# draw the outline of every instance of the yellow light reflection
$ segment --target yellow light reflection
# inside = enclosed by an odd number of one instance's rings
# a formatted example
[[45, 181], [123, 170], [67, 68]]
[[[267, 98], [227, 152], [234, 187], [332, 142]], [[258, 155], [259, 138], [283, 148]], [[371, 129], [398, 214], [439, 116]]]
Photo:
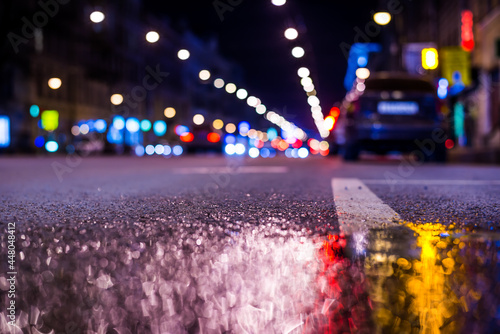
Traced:
[[375, 269], [371, 274], [379, 282], [373, 286], [373, 300], [377, 305], [375, 313], [375, 321], [381, 329], [396, 333], [455, 333], [461, 327], [456, 318], [461, 302], [453, 289], [450, 275], [454, 273], [457, 261], [453, 258], [458, 253], [451, 248], [459, 246], [450, 238], [441, 238], [441, 233], [446, 231], [446, 227], [438, 223], [416, 224], [404, 224], [417, 234], [417, 245], [420, 249], [420, 259], [409, 259], [402, 257], [396, 259], [380, 253], [375, 253], [367, 261], [367, 268]]

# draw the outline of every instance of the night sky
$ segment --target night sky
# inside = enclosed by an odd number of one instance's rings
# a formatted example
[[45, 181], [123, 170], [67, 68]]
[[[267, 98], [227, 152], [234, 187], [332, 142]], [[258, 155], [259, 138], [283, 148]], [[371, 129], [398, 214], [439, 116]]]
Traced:
[[[212, 0], [200, 1], [163, 1], [145, 0], [147, 7], [163, 13], [170, 17], [174, 28], [181, 30], [187, 27], [203, 38], [218, 37], [220, 52], [227, 58], [240, 65], [244, 70], [247, 89], [250, 94], [260, 97], [265, 105], [282, 113], [290, 120], [306, 128], [314, 129], [306, 94], [300, 84], [297, 69], [303, 65], [309, 68], [325, 113], [337, 102], [341, 100], [345, 93], [342, 82], [345, 74], [347, 62], [339, 46], [341, 42], [353, 44], [355, 33], [353, 29], [356, 25], [362, 28], [371, 20], [370, 10], [376, 9], [372, 1], [353, 1], [289, 0], [283, 7], [276, 7], [268, 0], [244, 0], [232, 10], [224, 13], [224, 20], [221, 21]], [[287, 27], [296, 27], [299, 31], [299, 38], [293, 42], [286, 40], [282, 34]], [[292, 57], [290, 53], [292, 48], [297, 45], [302, 46], [306, 51], [305, 57], [299, 60]], [[228, 0], [220, 0], [227, 4]]]

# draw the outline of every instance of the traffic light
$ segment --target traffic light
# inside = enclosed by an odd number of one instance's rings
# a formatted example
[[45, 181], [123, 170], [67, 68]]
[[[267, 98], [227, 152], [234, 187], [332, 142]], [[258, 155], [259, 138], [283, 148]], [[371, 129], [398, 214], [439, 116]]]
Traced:
[[422, 57], [422, 67], [427, 70], [437, 69], [438, 65], [438, 53], [436, 49], [434, 48], [424, 48], [421, 53]]

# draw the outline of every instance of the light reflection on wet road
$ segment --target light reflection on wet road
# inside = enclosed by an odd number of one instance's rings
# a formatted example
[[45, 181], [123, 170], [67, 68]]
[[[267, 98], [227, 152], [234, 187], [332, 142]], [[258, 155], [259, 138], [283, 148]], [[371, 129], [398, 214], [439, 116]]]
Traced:
[[[0, 173], [4, 220], [16, 222], [17, 329], [8, 328], [5, 307], [8, 300], [7, 261], [0, 261], [0, 333], [51, 334], [180, 333], [500, 333], [500, 289], [498, 215], [498, 189], [484, 186], [465, 189], [399, 185], [392, 193], [384, 183], [350, 188], [344, 199], [367, 207], [368, 196], [361, 201], [351, 200], [355, 194], [370, 190], [401, 217], [414, 223], [368, 225], [364, 219], [352, 224], [352, 234], [344, 235], [339, 231], [347, 226], [338, 221], [339, 202], [328, 181], [333, 177], [361, 177], [374, 183], [386, 170], [397, 166], [343, 166], [336, 163], [304, 161], [304, 165], [287, 165], [286, 173], [255, 174], [224, 174], [223, 179], [232, 181], [209, 195], [190, 188], [201, 189], [215, 181], [210, 175], [177, 174], [172, 169], [201, 165], [198, 161], [157, 161], [143, 166], [143, 160], [86, 160], [64, 183], [51, 187], [51, 178], [57, 180], [45, 159], [37, 165], [31, 160], [11, 161], [10, 173]], [[422, 180], [435, 178], [437, 173], [450, 173], [451, 168], [428, 167], [419, 170]], [[0, 235], [0, 258], [7, 259], [7, 233]], [[477, 168], [474, 175], [492, 179], [498, 170]], [[466, 168], [461, 168], [449, 177], [458, 180]], [[224, 162], [216, 159], [211, 167], [225, 168]]]
[[[18, 295], [20, 315], [18, 324], [23, 332], [56, 333], [103, 333], [337, 333], [491, 333], [500, 327], [498, 310], [494, 307], [499, 302], [498, 267], [499, 241], [448, 235], [439, 223], [416, 225], [409, 223], [399, 229], [373, 230], [346, 236], [324, 231], [319, 233], [293, 228], [285, 223], [271, 223], [258, 227], [246, 224], [234, 225], [231, 230], [212, 226], [205, 232], [195, 226], [176, 229], [158, 223], [150, 225], [125, 224], [119, 228], [112, 226], [102, 229], [96, 225], [76, 229], [46, 228], [22, 234], [21, 272]], [[3, 311], [0, 323], [3, 334], [6, 329], [6, 319]], [[195, 227], [197, 234], [189, 235], [186, 230]], [[6, 279], [1, 277], [0, 286], [5, 291]]]

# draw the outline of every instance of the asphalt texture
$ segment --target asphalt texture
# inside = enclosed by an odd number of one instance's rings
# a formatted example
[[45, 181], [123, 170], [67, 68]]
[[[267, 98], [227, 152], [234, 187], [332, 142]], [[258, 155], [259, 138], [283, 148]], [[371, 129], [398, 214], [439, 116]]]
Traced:
[[[15, 222], [16, 250], [16, 326], [8, 326], [8, 311], [0, 313], [1, 332], [79, 333], [261, 333], [428, 332], [437, 329], [443, 332], [495, 332], [499, 327], [500, 286], [497, 253], [499, 249], [500, 201], [500, 167], [478, 165], [445, 165], [429, 164], [409, 168], [403, 161], [367, 159], [357, 163], [344, 163], [335, 158], [284, 159], [246, 159], [206, 156], [174, 158], [75, 157], [4, 158], [0, 159], [1, 227], [6, 232]], [[331, 185], [331, 178], [357, 178], [401, 216], [400, 227], [365, 230], [347, 236], [340, 232]], [[8, 305], [7, 232], [1, 238], [2, 270], [0, 274], [1, 305]], [[465, 185], [455, 180], [480, 182]]]

